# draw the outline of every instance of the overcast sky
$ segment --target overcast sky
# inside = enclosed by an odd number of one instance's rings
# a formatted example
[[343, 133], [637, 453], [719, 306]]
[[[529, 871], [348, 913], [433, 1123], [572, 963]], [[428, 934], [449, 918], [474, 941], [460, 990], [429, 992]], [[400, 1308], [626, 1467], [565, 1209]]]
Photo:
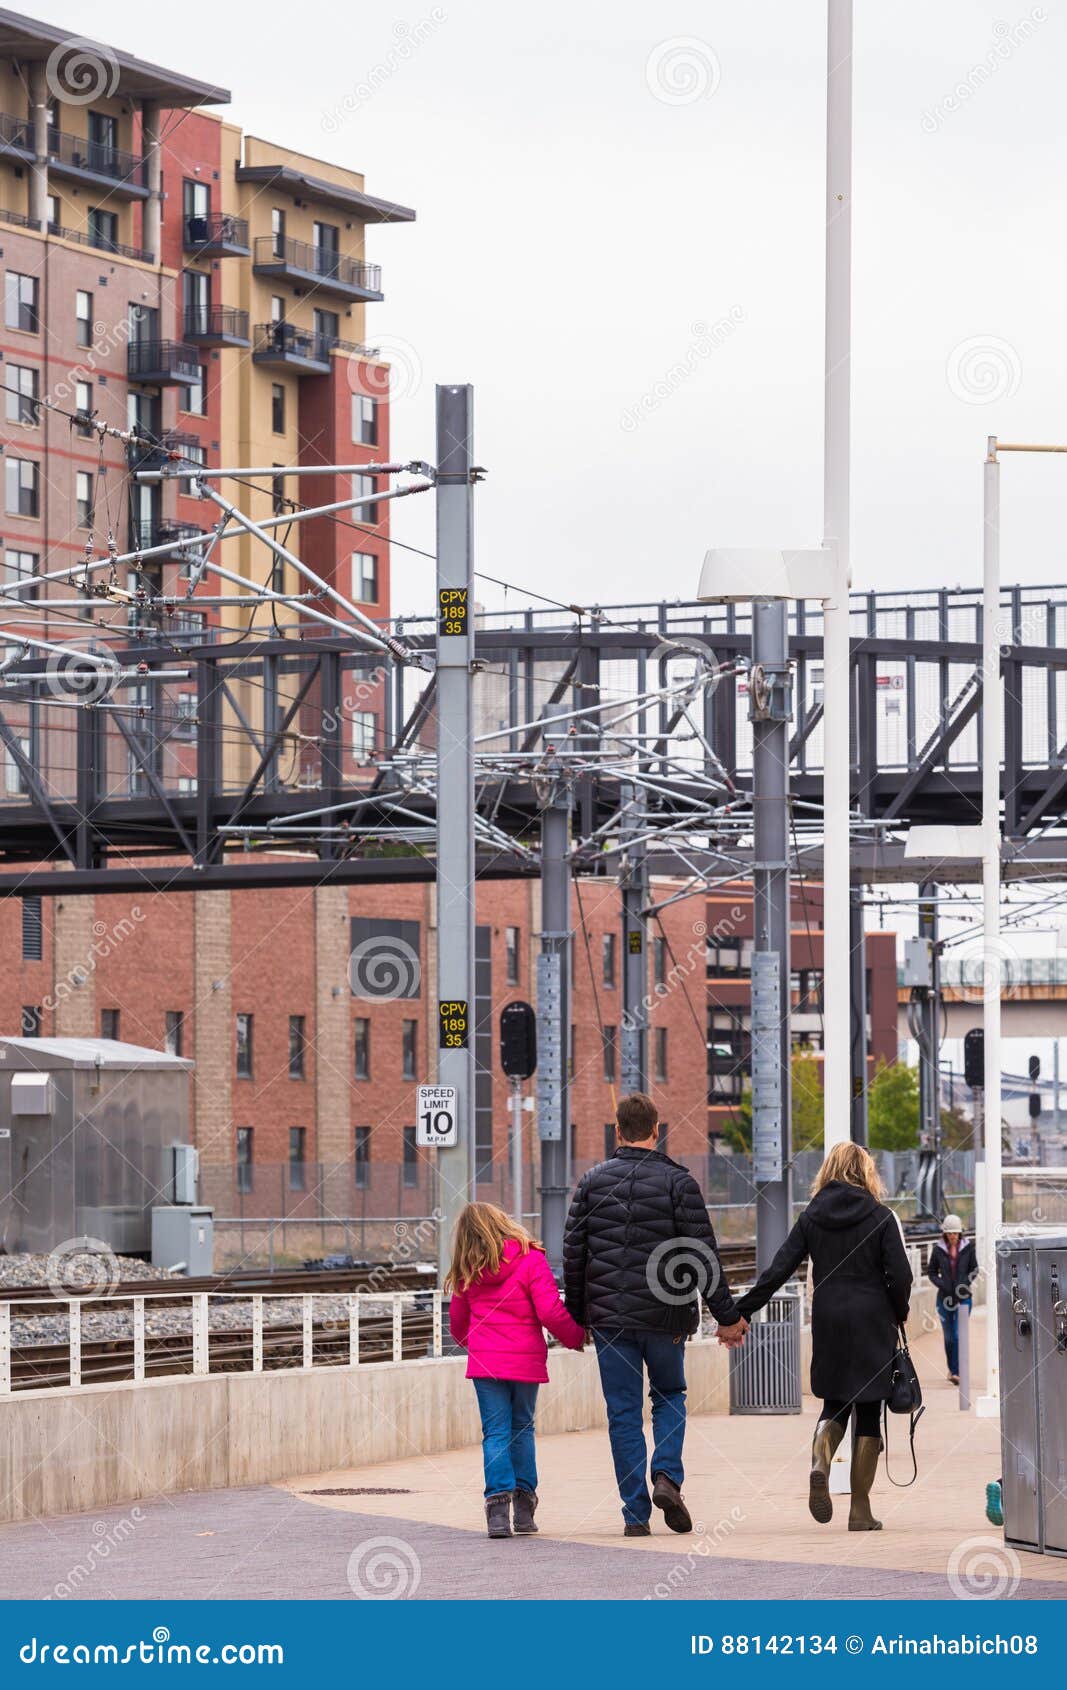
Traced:
[[[484, 0], [236, 5], [187, 0], [178, 8], [99, 0], [91, 31], [118, 47], [231, 88], [233, 117], [251, 131], [365, 173], [368, 190], [417, 207], [416, 225], [370, 230], [367, 250], [384, 265], [386, 304], [368, 308], [368, 339], [394, 350], [400, 394], [393, 409], [396, 454], [432, 457], [433, 383], [466, 379], [476, 386], [477, 455], [491, 476], [478, 495], [477, 563], [486, 571], [572, 602], [691, 596], [707, 544], [817, 543], [821, 525], [824, 9], [823, 1], [549, 0], [520, 11]], [[1066, 4], [1033, 7], [968, 0], [856, 0], [853, 546], [855, 584], [902, 587], [977, 581], [981, 458], [986, 438], [1064, 439]], [[1066, 580], [1067, 462], [1013, 459], [1005, 467], [1004, 578], [1037, 582]], [[395, 610], [429, 605], [429, 564], [397, 555]], [[432, 539], [430, 501], [400, 506], [395, 533], [417, 545]], [[84, 10], [59, 0], [39, 14], [84, 31]]]

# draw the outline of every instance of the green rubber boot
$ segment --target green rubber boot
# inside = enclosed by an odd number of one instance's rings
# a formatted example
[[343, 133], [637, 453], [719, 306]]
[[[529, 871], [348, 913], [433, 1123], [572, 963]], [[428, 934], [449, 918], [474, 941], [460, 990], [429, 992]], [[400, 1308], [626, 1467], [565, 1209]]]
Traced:
[[832, 1459], [844, 1436], [844, 1429], [837, 1420], [829, 1419], [818, 1422], [814, 1435], [812, 1449], [812, 1463], [809, 1482], [809, 1510], [813, 1518], [822, 1525], [832, 1520], [832, 1502], [829, 1487], [829, 1478]]

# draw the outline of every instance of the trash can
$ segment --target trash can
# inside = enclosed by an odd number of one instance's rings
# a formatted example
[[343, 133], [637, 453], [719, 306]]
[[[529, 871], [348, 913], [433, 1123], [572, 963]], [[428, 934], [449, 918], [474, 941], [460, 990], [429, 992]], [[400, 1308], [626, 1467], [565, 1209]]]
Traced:
[[799, 1289], [785, 1287], [753, 1318], [743, 1346], [730, 1352], [730, 1414], [799, 1414], [801, 1409], [800, 1344], [802, 1301]]
[[1067, 1235], [1049, 1235], [1024, 1240], [1003, 1239], [997, 1246], [997, 1280], [1001, 1402], [1002, 1478], [1005, 1541], [1013, 1546], [1033, 1552], [1067, 1556]]

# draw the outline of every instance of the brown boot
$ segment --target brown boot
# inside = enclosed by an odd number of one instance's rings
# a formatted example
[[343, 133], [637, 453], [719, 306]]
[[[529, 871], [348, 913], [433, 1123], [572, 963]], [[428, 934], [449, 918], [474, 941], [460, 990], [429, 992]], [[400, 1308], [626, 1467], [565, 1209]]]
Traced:
[[537, 1494], [520, 1488], [513, 1493], [513, 1532], [518, 1535], [530, 1535], [539, 1532], [534, 1517], [538, 1502]]
[[879, 1457], [884, 1446], [880, 1437], [860, 1436], [854, 1439], [850, 1474], [851, 1502], [848, 1527], [849, 1531], [877, 1531], [882, 1529], [882, 1523], [873, 1517], [870, 1506], [870, 1494], [877, 1472]]
[[512, 1535], [510, 1515], [511, 1509], [511, 1492], [503, 1492], [485, 1499], [485, 1509], [488, 1537], [493, 1538], [504, 1538]]
[[844, 1436], [844, 1427], [833, 1418], [818, 1422], [813, 1439], [811, 1469], [809, 1483], [809, 1512], [818, 1523], [825, 1524], [831, 1522], [833, 1509], [829, 1486], [829, 1476], [833, 1457]]

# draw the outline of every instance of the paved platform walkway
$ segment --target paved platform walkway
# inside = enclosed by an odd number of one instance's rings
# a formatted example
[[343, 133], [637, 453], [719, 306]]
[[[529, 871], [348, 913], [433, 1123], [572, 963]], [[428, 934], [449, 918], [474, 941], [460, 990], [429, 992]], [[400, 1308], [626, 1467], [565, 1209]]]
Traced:
[[[956, 1392], [944, 1382], [937, 1334], [928, 1334], [915, 1346], [929, 1406], [919, 1432], [920, 1479], [910, 1489], [894, 1490], [880, 1473], [874, 1501], [886, 1530], [869, 1536], [846, 1532], [847, 1498], [839, 1499], [831, 1526], [818, 1528], [806, 1513], [804, 1486], [814, 1405], [798, 1417], [693, 1417], [687, 1440], [687, 1496], [697, 1529], [688, 1538], [669, 1533], [657, 1514], [650, 1540], [624, 1540], [605, 1434], [590, 1432], [541, 1439], [541, 1536], [490, 1543], [482, 1524], [480, 1454], [476, 1449], [295, 1478], [277, 1486], [157, 1498], [101, 1512], [0, 1528], [0, 1598], [337, 1598], [413, 1596], [422, 1599], [478, 1598], [920, 1598], [995, 1595], [1047, 1600], [1067, 1597], [1067, 1561], [1012, 1552], [984, 1519], [984, 1485], [999, 1472], [999, 1424], [958, 1412]], [[897, 1478], [909, 1473], [900, 1422], [893, 1422], [891, 1458]]]

